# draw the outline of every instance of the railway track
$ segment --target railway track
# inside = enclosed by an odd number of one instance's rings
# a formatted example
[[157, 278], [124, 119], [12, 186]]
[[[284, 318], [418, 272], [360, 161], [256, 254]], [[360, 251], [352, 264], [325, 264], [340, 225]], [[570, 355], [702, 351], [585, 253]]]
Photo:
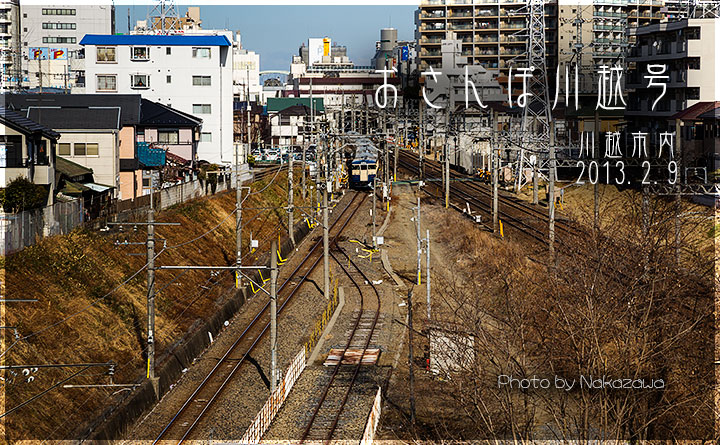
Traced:
[[332, 253], [333, 258], [349, 278], [360, 295], [360, 309], [345, 346], [344, 351], [354, 348], [360, 349], [360, 353], [356, 364], [348, 366], [342, 364], [342, 356], [334, 366], [329, 380], [325, 386], [322, 394], [300, 439], [301, 444], [307, 441], [330, 443], [338, 427], [339, 421], [362, 366], [362, 359], [369, 346], [378, 323], [381, 304], [380, 294], [374, 284], [344, 250], [338, 249], [350, 265], [357, 270], [361, 278], [371, 286], [377, 301], [377, 310], [366, 310], [365, 305], [365, 296], [360, 285], [343, 263]]
[[280, 170], [287, 170], [287, 165], [281, 165], [279, 166], [264, 167], [258, 171], [254, 172], [254, 180], [259, 180], [263, 179], [267, 177], [271, 177], [276, 174]]
[[[186, 400], [152, 443], [157, 443], [162, 440], [176, 440], [180, 443], [187, 439], [192, 432], [209, 411], [212, 405], [219, 397], [269, 328], [270, 324], [270, 304], [269, 300], [218, 361], [212, 369]], [[322, 258], [322, 237], [314, 243], [309, 252], [277, 290], [279, 306], [278, 315], [282, 313]], [[337, 217], [330, 228], [330, 245], [334, 243], [365, 200], [367, 195], [355, 193], [350, 202]]]
[[[511, 226], [521, 231], [525, 234], [543, 243], [547, 242], [547, 230], [548, 216], [543, 210], [512, 197], [498, 193], [498, 212], [503, 223]], [[484, 184], [474, 181], [451, 181], [450, 187], [451, 195], [462, 202], [461, 208], [467, 203], [473, 209], [481, 212], [490, 219], [492, 215], [492, 188]], [[419, 157], [416, 153], [401, 149], [397, 165], [414, 173], [418, 173]], [[555, 225], [556, 231], [556, 236], [567, 235], [580, 235], [581, 231], [577, 228], [560, 219], [556, 219]], [[424, 160], [426, 177], [440, 179], [442, 174], [442, 167], [437, 161]], [[451, 170], [451, 179], [471, 179], [471, 177]], [[440, 199], [443, 190], [439, 190], [440, 194], [433, 194], [426, 190], [427, 193]], [[439, 184], [434, 184], [436, 189], [440, 188]]]

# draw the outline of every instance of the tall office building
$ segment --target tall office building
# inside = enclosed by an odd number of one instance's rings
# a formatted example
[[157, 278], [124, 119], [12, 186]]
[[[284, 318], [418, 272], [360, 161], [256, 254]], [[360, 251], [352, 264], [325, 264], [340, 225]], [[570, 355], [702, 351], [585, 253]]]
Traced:
[[79, 43], [85, 34], [113, 34], [115, 30], [115, 10], [111, 3], [97, 5], [69, 6], [50, 5], [21, 5], [21, 33], [23, 45], [22, 50], [24, 86], [31, 88], [43, 87], [48, 88], [72, 89], [83, 88], [85, 81], [84, 52]]
[[[461, 55], [468, 57], [468, 63], [472, 65], [481, 65], [488, 69], [498, 69], [501, 74], [507, 74], [512, 61], [522, 65], [526, 56], [527, 30], [527, 0], [421, 0], [420, 6], [416, 13], [416, 37], [419, 47], [419, 68], [425, 70], [428, 66], [439, 67], [442, 59], [441, 41], [448, 38], [448, 33], [453, 32], [456, 38], [462, 42]], [[545, 6], [546, 48], [548, 68], [556, 66], [557, 60], [557, 13], [557, 0], [549, 0]]]
[[19, 83], [21, 72], [19, 21], [19, 4], [17, 0], [0, 0], [0, 91], [5, 91], [16, 87]]

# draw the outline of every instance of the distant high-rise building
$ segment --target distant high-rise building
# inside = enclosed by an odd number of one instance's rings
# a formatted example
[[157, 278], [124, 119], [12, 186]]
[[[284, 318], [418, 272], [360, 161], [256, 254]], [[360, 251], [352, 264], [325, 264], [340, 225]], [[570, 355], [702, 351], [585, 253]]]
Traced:
[[17, 0], [0, 0], [0, 73], [2, 77], [0, 79], [0, 91], [5, 91], [17, 87], [21, 78], [21, 43], [19, 29], [20, 31], [20, 8]]
[[21, 4], [21, 11], [23, 76], [26, 80], [23, 85], [30, 88], [83, 88], [85, 83], [84, 50], [79, 43], [85, 34], [113, 34], [115, 29], [115, 13], [113, 5], [94, 5], [70, 6], [54, 5], [50, 6]]
[[[467, 57], [470, 65], [481, 65], [488, 69], [497, 69], [506, 75], [512, 61], [520, 60], [526, 57], [527, 27], [527, 2], [518, 0], [488, 1], [421, 0], [420, 6], [416, 13], [416, 40], [419, 46], [419, 68], [425, 70], [428, 66], [439, 67], [441, 63], [441, 41], [447, 38], [450, 32], [454, 32], [457, 39], [462, 42], [461, 54]], [[551, 0], [545, 4], [545, 14], [547, 67], [555, 67], [557, 62], [557, 0]]]

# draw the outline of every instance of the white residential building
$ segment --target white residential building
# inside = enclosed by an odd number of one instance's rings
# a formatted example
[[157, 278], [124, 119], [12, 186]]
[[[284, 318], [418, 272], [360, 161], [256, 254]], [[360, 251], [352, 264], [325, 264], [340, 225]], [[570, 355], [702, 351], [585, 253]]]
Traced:
[[247, 91], [249, 84], [249, 90], [250, 100], [260, 103], [264, 102], [262, 95], [263, 89], [260, 80], [260, 55], [247, 49], [243, 48], [238, 34], [233, 47], [233, 92], [235, 97], [240, 101], [246, 101]]
[[21, 21], [23, 81], [23, 87], [33, 88], [37, 87], [71, 89], [75, 92], [81, 92], [85, 82], [85, 73], [83, 49], [79, 42], [85, 34], [113, 34], [115, 29], [115, 7], [109, 3], [97, 5], [58, 5], [48, 2], [48, 4], [21, 4]]
[[164, 104], [202, 119], [203, 125], [197, 149], [197, 159], [219, 164], [233, 163], [233, 71], [232, 32], [199, 35], [86, 35], [80, 43], [85, 47], [86, 67], [86, 93], [110, 93], [141, 94], [144, 98]]

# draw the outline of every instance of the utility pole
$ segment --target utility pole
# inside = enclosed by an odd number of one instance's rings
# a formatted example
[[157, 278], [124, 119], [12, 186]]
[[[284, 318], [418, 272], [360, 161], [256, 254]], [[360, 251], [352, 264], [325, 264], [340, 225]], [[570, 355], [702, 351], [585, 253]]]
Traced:
[[271, 345], [271, 384], [270, 391], [272, 395], [275, 392], [277, 384], [277, 326], [277, 279], [278, 275], [277, 256], [277, 251], [278, 247], [277, 240], [273, 239], [271, 246], [271, 264], [270, 283], [271, 337], [270, 341]]
[[549, 139], [549, 174], [548, 197], [549, 225], [549, 247], [551, 258], [554, 258], [555, 250], [555, 180], [555, 169], [556, 165], [555, 152], [555, 130], [554, 121], [550, 120]]
[[240, 288], [242, 279], [241, 271], [242, 261], [242, 184], [240, 174], [240, 163], [239, 144], [235, 144], [235, 177], [236, 199], [236, 266], [237, 268], [235, 274], [236, 275], [235, 284], [236, 289]]
[[[600, 228], [599, 205], [599, 181], [595, 181], [597, 182], [593, 185], [594, 219], [594, 227], [596, 234], [599, 234]], [[597, 140], [599, 143], [600, 125], [599, 114], [596, 109], [594, 119], [593, 142], [592, 152], [594, 157], [595, 144]]]
[[417, 284], [420, 285], [421, 283], [421, 266], [422, 244], [421, 232], [420, 221], [420, 197], [418, 197], [417, 200], [416, 226], [417, 238]]
[[294, 186], [293, 169], [294, 163], [292, 150], [289, 154], [288, 164], [289, 162], [288, 175], [288, 229], [289, 237], [294, 248], [295, 244], [296, 246], [294, 235]]
[[492, 199], [492, 209], [493, 229], [493, 233], [498, 233], [498, 199], [499, 165], [499, 161], [497, 129], [497, 113], [494, 109], [492, 112], [492, 128], [491, 151], [492, 175], [493, 190]]
[[[452, 114], [451, 114], [454, 108], [454, 100], [453, 91], [450, 87], [448, 98], [449, 96], [449, 106], [447, 114], [447, 128], [446, 133], [445, 156], [445, 208], [449, 208], [450, 184], [450, 165], [449, 152], [448, 141], [449, 143], [448, 133], [450, 129], [451, 124], [450, 122]], [[453, 81], [449, 79], [451, 86]], [[456, 152], [458, 147], [455, 147]]]
[[[328, 209], [328, 178], [324, 178], [324, 183], [320, 184], [323, 191], [323, 206], [322, 210], [323, 226], [323, 259], [324, 281], [324, 295], [327, 301], [330, 297], [329, 258], [329, 232]], [[328, 159], [327, 146], [324, 146], [324, 153], [325, 163], [327, 164]]]
[[377, 250], [376, 229], [376, 186], [377, 178], [376, 175], [373, 179], [372, 198], [372, 230], [373, 248]]
[[247, 92], [246, 96], [247, 100], [247, 150], [243, 157], [243, 163], [247, 159], [247, 155], [252, 152], [251, 145], [251, 118], [250, 95], [250, 80], [249, 67], [247, 67]]
[[423, 120], [424, 110], [424, 101], [420, 100], [418, 102], [419, 123], [417, 136], [418, 136], [419, 162], [419, 179], [422, 180], [424, 176], [424, 156], [425, 152], [424, 145], [424, 124]]
[[157, 397], [159, 394], [159, 389], [154, 370], [155, 364], [155, 347], [154, 343], [155, 321], [155, 292], [154, 288], [155, 276], [155, 261], [154, 216], [154, 191], [153, 182], [154, 178], [151, 175], [150, 206], [147, 217], [148, 222], [147, 235], [147, 306], [148, 326], [147, 341], [148, 347], [147, 378], [151, 381]]
[[426, 286], [427, 308], [427, 313], [428, 323], [431, 319], [431, 286], [430, 263], [430, 235], [429, 228], [426, 232]]
[[408, 359], [410, 402], [411, 422], [414, 426], [415, 423], [415, 405], [414, 382], [413, 335], [412, 303], [412, 297], [413, 293], [412, 288], [408, 292], [408, 333], [409, 337], [408, 350]]
[[[310, 78], [310, 141], [312, 141], [314, 137], [314, 107], [312, 87], [312, 78]], [[306, 145], [308, 144], [303, 144], [303, 158], [302, 181], [302, 186], [303, 200], [306, 196]], [[316, 156], [315, 160], [317, 166], [317, 146], [316, 149]]]

